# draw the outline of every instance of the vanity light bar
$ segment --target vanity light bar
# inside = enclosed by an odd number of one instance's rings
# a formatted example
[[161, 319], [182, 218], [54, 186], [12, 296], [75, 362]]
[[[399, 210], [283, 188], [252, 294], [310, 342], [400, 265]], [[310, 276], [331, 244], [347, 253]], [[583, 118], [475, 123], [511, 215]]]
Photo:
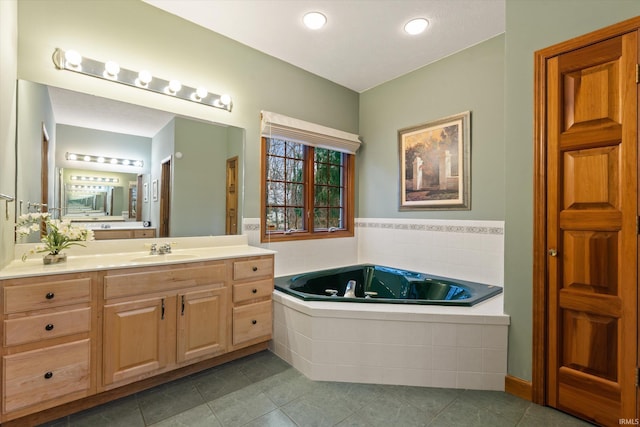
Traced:
[[79, 161], [101, 163], [108, 163], [114, 165], [119, 165], [137, 167], [143, 167], [144, 164], [142, 160], [129, 159], [113, 158], [109, 158], [102, 156], [87, 155], [85, 154], [71, 153], [67, 152], [65, 155], [66, 160]]
[[99, 177], [95, 176], [83, 176], [71, 175], [69, 180], [76, 181], [98, 182], [113, 183], [118, 183], [120, 179], [116, 178]]
[[104, 191], [107, 189], [103, 186], [99, 186], [79, 185], [75, 185], [75, 184], [70, 186], [71, 189], [76, 190], [95, 191], [99, 192]]
[[57, 47], [53, 54], [53, 61], [58, 69], [72, 71], [86, 75], [116, 82], [146, 90], [221, 109], [231, 112], [233, 104], [230, 96], [225, 94], [221, 95], [211, 93], [202, 87], [195, 88], [183, 85], [179, 80], [164, 80], [154, 76], [147, 70], [136, 71], [123, 68], [113, 61], [102, 62], [81, 56], [78, 52], [71, 50], [65, 51]]

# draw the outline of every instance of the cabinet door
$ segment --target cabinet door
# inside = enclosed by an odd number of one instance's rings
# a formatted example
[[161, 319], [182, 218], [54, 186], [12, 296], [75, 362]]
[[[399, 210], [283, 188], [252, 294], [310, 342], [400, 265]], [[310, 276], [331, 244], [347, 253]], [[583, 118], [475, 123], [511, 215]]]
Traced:
[[103, 384], [108, 385], [125, 380], [133, 381], [142, 375], [161, 369], [167, 365], [168, 350], [167, 333], [169, 319], [174, 311], [169, 312], [171, 298], [153, 298], [109, 305], [104, 305], [103, 370]]
[[220, 287], [206, 290], [183, 293], [178, 295], [178, 307], [177, 320], [178, 324], [177, 345], [177, 362], [183, 362], [206, 356], [212, 356], [226, 352], [227, 320], [226, 316], [227, 308], [226, 288]]

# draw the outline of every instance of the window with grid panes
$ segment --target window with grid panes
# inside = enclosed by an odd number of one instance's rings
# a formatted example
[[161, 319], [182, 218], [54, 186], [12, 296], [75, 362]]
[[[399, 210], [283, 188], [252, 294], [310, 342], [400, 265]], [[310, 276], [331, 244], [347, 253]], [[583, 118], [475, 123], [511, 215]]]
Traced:
[[315, 238], [353, 236], [353, 155], [329, 149], [309, 146], [294, 142], [273, 138], [263, 138], [263, 191], [264, 197], [262, 221], [263, 241], [276, 241]]

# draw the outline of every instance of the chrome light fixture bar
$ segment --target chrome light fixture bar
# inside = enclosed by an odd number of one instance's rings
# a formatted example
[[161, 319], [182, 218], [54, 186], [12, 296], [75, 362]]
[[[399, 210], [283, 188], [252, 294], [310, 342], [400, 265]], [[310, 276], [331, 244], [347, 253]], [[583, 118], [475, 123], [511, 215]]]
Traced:
[[147, 70], [136, 71], [123, 68], [113, 61], [102, 62], [81, 56], [77, 51], [56, 48], [53, 54], [53, 62], [58, 69], [71, 71], [90, 76], [112, 81], [146, 90], [221, 109], [231, 112], [233, 104], [230, 96], [226, 94], [220, 95], [208, 92], [206, 88], [201, 87], [195, 88], [183, 85], [179, 80], [165, 80], [154, 76]]
[[99, 163], [106, 163], [114, 165], [130, 166], [135, 167], [143, 167], [144, 163], [142, 160], [129, 159], [117, 158], [116, 157], [108, 158], [103, 156], [99, 156], [83, 154], [73, 153], [67, 152], [65, 155], [65, 159], [73, 161], [79, 161]]

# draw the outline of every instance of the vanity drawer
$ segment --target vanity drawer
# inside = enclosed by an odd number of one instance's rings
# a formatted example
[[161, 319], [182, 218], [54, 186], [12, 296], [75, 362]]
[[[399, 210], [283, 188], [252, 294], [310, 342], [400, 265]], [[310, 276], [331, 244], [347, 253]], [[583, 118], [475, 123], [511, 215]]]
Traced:
[[129, 270], [125, 273], [107, 276], [104, 279], [104, 299], [110, 299], [143, 294], [204, 285], [219, 284], [223, 287], [226, 276], [226, 267], [223, 261], [215, 264], [190, 267], [178, 267], [159, 270], [136, 272], [136, 270]]
[[[11, 355], [3, 357], [4, 384], [3, 403], [3, 411], [8, 412], [34, 405], [39, 405], [43, 409], [54, 405], [45, 403], [56, 398], [56, 405], [62, 401], [73, 400], [82, 395], [87, 395], [90, 388], [90, 340], [86, 339], [69, 343]], [[69, 399], [59, 399], [69, 394]]]
[[261, 258], [249, 260], [237, 261], [233, 262], [233, 280], [239, 280], [266, 277], [272, 277], [274, 272], [273, 263], [273, 257]]
[[272, 303], [271, 300], [262, 302], [233, 308], [233, 345], [237, 345], [260, 337], [270, 337], [272, 332]]
[[155, 229], [149, 228], [150, 229], [134, 230], [133, 231], [133, 237], [136, 238], [155, 238], [156, 234]]
[[82, 278], [38, 283], [4, 287], [4, 313], [6, 314], [22, 312], [62, 306], [80, 303], [89, 302], [91, 297], [91, 278]]
[[259, 281], [241, 284], [237, 284], [233, 285], [233, 303], [239, 303], [250, 300], [259, 298], [270, 297], [273, 291], [273, 279], [267, 279]]
[[4, 345], [9, 346], [16, 345], [80, 333], [87, 332], [90, 330], [91, 322], [91, 308], [87, 307], [78, 309], [18, 318], [6, 320], [4, 322]]

